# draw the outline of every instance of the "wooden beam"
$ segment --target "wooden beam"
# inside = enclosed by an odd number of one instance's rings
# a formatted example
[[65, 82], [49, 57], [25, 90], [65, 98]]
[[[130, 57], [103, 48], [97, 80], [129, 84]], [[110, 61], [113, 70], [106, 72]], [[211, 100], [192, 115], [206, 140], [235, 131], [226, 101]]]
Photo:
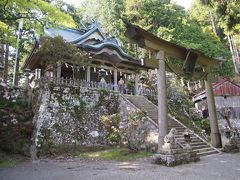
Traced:
[[[175, 73], [176, 74], [180, 76], [186, 76], [183, 71], [182, 68], [168, 61], [167, 60], [166, 67], [166, 71]], [[193, 80], [197, 80], [201, 79], [206, 76], [206, 73], [202, 71], [196, 71], [196, 70], [195, 68], [194, 74], [188, 77], [191, 78]], [[145, 62], [147, 67], [149, 67], [151, 69], [157, 69], [159, 67], [158, 62], [156, 59], [150, 59], [146, 61]]]
[[197, 54], [198, 57], [197, 64], [205, 66], [216, 66], [220, 64], [220, 61], [214, 58], [209, 57], [205, 55], [201, 52], [197, 50], [185, 48], [186, 47], [180, 46], [162, 39], [145, 30], [138, 26], [132, 25], [131, 23], [124, 21], [126, 25], [127, 30], [125, 32], [125, 36], [137, 43], [140, 47], [143, 47], [151, 50], [152, 51], [164, 51], [168, 57], [172, 58], [176, 58], [180, 60], [185, 61], [186, 58], [189, 51], [195, 54]]
[[151, 50], [157, 51], [162, 50], [165, 52], [168, 57], [175, 58], [182, 60], [184, 60], [186, 58], [187, 52], [186, 50], [177, 48], [178, 47], [172, 46], [170, 44], [163, 41], [157, 42], [156, 40], [152, 40], [147, 38], [147, 39], [144, 40], [145, 44], [145, 47]]

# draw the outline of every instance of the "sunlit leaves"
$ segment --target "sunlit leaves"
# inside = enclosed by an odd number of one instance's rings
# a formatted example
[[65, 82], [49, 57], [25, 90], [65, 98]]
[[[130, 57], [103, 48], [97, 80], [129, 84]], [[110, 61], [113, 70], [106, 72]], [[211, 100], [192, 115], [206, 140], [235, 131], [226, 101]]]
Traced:
[[55, 64], [57, 61], [66, 62], [72, 62], [75, 64], [83, 64], [88, 57], [88, 55], [86, 52], [82, 51], [76, 47], [71, 43], [64, 42], [63, 38], [59, 36], [58, 37], [45, 39], [42, 43], [40, 48], [38, 51], [39, 56], [46, 61], [51, 64]]

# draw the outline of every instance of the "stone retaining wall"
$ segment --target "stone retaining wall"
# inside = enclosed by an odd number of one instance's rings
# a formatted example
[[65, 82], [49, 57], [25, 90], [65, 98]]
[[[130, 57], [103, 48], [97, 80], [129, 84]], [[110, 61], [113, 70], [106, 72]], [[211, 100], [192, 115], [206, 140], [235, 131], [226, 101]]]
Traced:
[[125, 140], [129, 143], [139, 149], [146, 149], [150, 151], [156, 151], [157, 149], [158, 137], [158, 130], [155, 124], [149, 119], [144, 111], [136, 107], [130, 102], [123, 97], [120, 97], [120, 130], [121, 128], [125, 128], [124, 133], [125, 131]]
[[92, 146], [93, 145], [106, 145], [109, 143], [107, 139], [108, 133], [101, 119], [102, 116], [106, 115], [110, 115], [118, 112], [119, 102], [119, 94], [112, 91], [94, 90], [85, 88], [56, 86], [46, 85], [45, 87], [35, 91], [37, 95], [35, 97], [32, 101], [38, 102], [38, 106], [36, 107], [34, 119], [33, 119], [35, 126], [34, 144], [41, 149], [47, 148], [53, 145], [64, 144], [75, 144]]

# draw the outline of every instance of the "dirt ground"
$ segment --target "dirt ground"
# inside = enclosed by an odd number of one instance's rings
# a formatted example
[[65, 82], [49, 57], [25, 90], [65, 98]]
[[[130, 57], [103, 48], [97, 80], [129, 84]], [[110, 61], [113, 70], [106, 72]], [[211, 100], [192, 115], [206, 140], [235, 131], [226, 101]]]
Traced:
[[127, 162], [115, 161], [91, 160], [81, 159], [77, 158], [57, 160], [43, 159], [35, 162], [27, 161], [18, 164], [14, 167], [10, 168], [0, 169], [0, 180], [153, 180], [157, 179], [176, 180], [224, 180], [240, 180], [240, 153], [235, 154], [225, 154], [202, 157], [200, 162], [182, 165], [174, 167], [168, 167], [152, 164], [150, 158]]

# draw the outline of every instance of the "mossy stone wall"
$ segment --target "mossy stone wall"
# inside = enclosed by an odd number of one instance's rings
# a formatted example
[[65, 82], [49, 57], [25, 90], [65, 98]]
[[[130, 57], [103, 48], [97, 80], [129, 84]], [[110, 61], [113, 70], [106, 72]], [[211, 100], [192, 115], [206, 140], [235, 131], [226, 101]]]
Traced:
[[102, 121], [102, 116], [111, 115], [117, 113], [119, 110], [119, 94], [112, 91], [96, 90], [76, 87], [50, 86], [49, 85], [38, 90], [38, 96], [34, 99], [39, 104], [35, 111], [34, 123], [36, 128], [35, 131], [34, 142], [38, 149], [43, 152], [50, 151], [53, 146], [61, 144], [71, 144], [92, 146], [95, 145], [108, 145], [109, 143], [107, 137], [109, 133], [106, 127]]

